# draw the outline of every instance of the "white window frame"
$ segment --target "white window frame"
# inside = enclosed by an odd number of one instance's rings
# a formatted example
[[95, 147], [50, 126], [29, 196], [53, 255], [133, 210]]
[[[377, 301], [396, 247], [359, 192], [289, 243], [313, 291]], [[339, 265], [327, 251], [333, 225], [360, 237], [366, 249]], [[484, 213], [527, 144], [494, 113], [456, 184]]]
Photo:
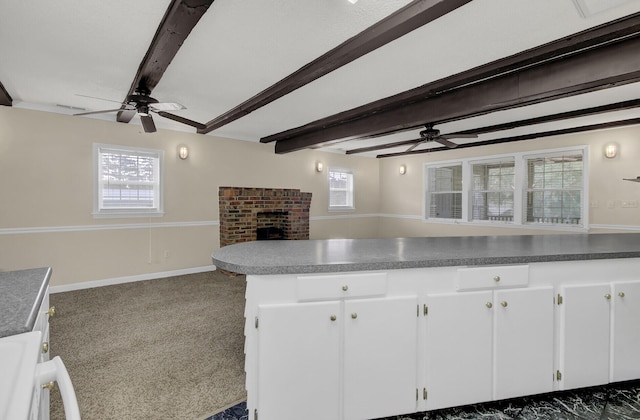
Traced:
[[[551, 223], [532, 221], [533, 222], [527, 221], [524, 215], [525, 211], [525, 202], [528, 190], [528, 172], [526, 166], [528, 160], [535, 159], [553, 157], [557, 157], [560, 153], [548, 152], [546, 153], [539, 153], [523, 155], [524, 175], [522, 190], [522, 195], [521, 202], [523, 203], [521, 208], [522, 222], [528, 226], [545, 225], [557, 226], [566, 222], [556, 223]], [[587, 193], [585, 182], [585, 178], [588, 178], [586, 162], [588, 156], [585, 151], [582, 154], [582, 184], [580, 205], [581, 207], [581, 223], [575, 225], [578, 226], [588, 225], [585, 222], [585, 214], [588, 218], [588, 206], [586, 205], [585, 196]], [[565, 149], [560, 152], [562, 153], [575, 154], [580, 151], [573, 149]], [[545, 191], [550, 191], [547, 189], [541, 189], [540, 192]], [[565, 191], [565, 189], [561, 187], [560, 191]]]
[[[333, 167], [328, 169], [327, 173], [328, 193], [328, 211], [355, 211], [355, 180], [354, 171], [351, 169], [339, 168]], [[331, 187], [331, 180], [330, 180], [332, 172], [338, 172], [346, 174], [349, 176], [348, 187], [344, 190], [347, 194], [347, 205], [335, 205], [331, 203], [331, 194], [335, 189]]]
[[[141, 217], [161, 217], [163, 214], [163, 151], [156, 149], [149, 149], [115, 145], [98, 143], [94, 143], [93, 148], [94, 195], [93, 204], [93, 216], [96, 218], [118, 218]], [[102, 169], [100, 155], [107, 152], [151, 156], [155, 161], [156, 166], [155, 171], [157, 174], [153, 182], [153, 205], [150, 207], [136, 207], [136, 206], [121, 208], [105, 206], [103, 201], [102, 194], [104, 184], [101, 178]]]
[[[498, 159], [488, 159], [469, 161], [469, 169], [470, 173], [469, 180], [469, 201], [468, 205], [470, 218], [473, 222], [488, 221], [499, 221], [512, 224], [515, 219], [515, 214], [511, 215], [511, 221], [506, 217], [502, 220], [498, 219], [503, 216], [493, 216], [499, 218], [494, 220], [474, 219], [473, 210], [473, 196], [475, 192], [497, 193], [501, 194], [508, 191], [512, 192], [514, 202], [512, 211], [515, 213], [517, 206], [515, 202], [516, 191], [515, 193], [516, 177], [515, 173], [517, 170], [518, 164], [517, 166], [515, 157], [513, 156], [508, 156]], [[501, 165], [506, 163], [513, 163], [514, 169], [514, 182], [510, 189], [488, 190], [487, 189], [479, 190], [474, 189], [473, 170], [473, 166], [478, 165], [488, 166]]]
[[[589, 168], [588, 164], [589, 158], [589, 146], [576, 146], [563, 148], [495, 155], [454, 160], [424, 163], [423, 168], [423, 221], [426, 223], [478, 225], [530, 229], [569, 231], [588, 231], [589, 225]], [[526, 163], [527, 159], [573, 153], [582, 153], [582, 159], [581, 224], [544, 223], [528, 222], [524, 219], [524, 199], [526, 195], [527, 185]], [[505, 160], [506, 159], [514, 159], [515, 174], [514, 197], [514, 208], [513, 221], [473, 220], [471, 195], [473, 191], [472, 164], [483, 164]], [[429, 217], [428, 199], [429, 169], [436, 167], [451, 166], [462, 163], [463, 179], [462, 212], [462, 219], [446, 219]]]
[[[423, 200], [424, 206], [424, 219], [453, 222], [458, 222], [462, 220], [465, 220], [466, 214], [464, 195], [464, 162], [459, 160], [455, 161], [449, 161], [432, 164], [425, 166], [425, 195]], [[458, 193], [458, 190], [444, 191], [432, 191], [428, 190], [429, 182], [428, 174], [430, 169], [437, 169], [451, 167], [462, 166], [463, 186], [459, 193], [462, 195], [461, 210], [461, 218], [429, 217], [431, 205], [432, 194], [437, 193]]]

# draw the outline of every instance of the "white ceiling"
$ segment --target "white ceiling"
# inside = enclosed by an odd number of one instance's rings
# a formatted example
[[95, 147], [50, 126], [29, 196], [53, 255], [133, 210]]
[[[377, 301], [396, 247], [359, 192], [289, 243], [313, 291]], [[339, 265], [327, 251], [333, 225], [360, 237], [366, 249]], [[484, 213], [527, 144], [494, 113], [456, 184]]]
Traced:
[[[639, 0], [474, 0], [464, 6], [242, 118], [208, 134], [251, 141], [392, 95], [639, 11]], [[179, 102], [188, 108], [174, 113], [204, 124], [253, 96], [406, 4], [410, 0], [360, 0], [354, 5], [345, 0], [216, 0], [189, 36], [151, 95], [162, 102]], [[125, 97], [170, 1], [166, 0], [20, 0], [0, 0], [0, 81], [13, 99], [13, 106], [69, 114], [80, 111], [68, 107], [82, 108], [89, 111], [116, 108]], [[520, 119], [640, 98], [640, 84], [634, 84], [444, 124], [437, 127], [444, 133], [480, 127]], [[418, 137], [416, 130], [382, 138], [337, 143], [324, 150], [341, 151]], [[636, 117], [640, 111], [632, 110], [589, 117], [589, 123]], [[481, 135], [479, 140], [543, 131], [538, 125], [515, 130]], [[154, 115], [157, 127], [195, 132], [193, 128]], [[545, 129], [558, 129], [576, 122], [566, 121], [545, 125]], [[78, 117], [107, 119], [115, 122], [115, 113]], [[586, 18], [576, 6], [579, 2], [586, 10]], [[387, 150], [383, 153], [403, 151], [406, 147]], [[109, 99], [115, 102], [84, 97], [80, 95]], [[131, 123], [141, 124], [136, 116]]]

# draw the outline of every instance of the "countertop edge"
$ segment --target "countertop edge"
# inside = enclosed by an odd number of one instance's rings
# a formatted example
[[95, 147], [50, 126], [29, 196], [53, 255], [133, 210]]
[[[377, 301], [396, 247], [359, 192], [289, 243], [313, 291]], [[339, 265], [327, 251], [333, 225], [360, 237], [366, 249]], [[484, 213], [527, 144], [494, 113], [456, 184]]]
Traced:
[[312, 264], [300, 265], [264, 266], [253, 266], [230, 263], [212, 257], [213, 264], [218, 268], [231, 272], [248, 275], [306, 274], [363, 271], [375, 271], [426, 268], [472, 266], [517, 264], [576, 261], [608, 259], [633, 258], [640, 258], [640, 252], [632, 251], [630, 252], [604, 252], [584, 254], [560, 254], [537, 256], [504, 256], [473, 258], [458, 258], [431, 260], [407, 261], [362, 262], [346, 263]]

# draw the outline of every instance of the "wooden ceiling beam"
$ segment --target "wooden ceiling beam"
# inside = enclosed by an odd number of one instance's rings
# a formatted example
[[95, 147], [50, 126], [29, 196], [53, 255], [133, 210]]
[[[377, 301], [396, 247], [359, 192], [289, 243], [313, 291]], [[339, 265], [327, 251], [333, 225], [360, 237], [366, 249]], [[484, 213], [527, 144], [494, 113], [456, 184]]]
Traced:
[[[156, 32], [148, 50], [140, 65], [127, 95], [123, 102], [127, 102], [132, 94], [139, 93], [150, 94], [158, 83], [171, 62], [186, 39], [200, 19], [215, 0], [172, 0]], [[118, 112], [117, 121], [122, 122], [129, 122], [136, 112], [123, 111]]]
[[[447, 133], [447, 136], [473, 134], [477, 135], [506, 130], [532, 125], [558, 121], [574, 118], [596, 115], [604, 113], [618, 111], [640, 107], [640, 99], [635, 99], [611, 104], [576, 110], [510, 122], [455, 132], [451, 133]], [[346, 155], [362, 153], [414, 144], [423, 140], [422, 138], [402, 141], [380, 145], [347, 150]], [[475, 144], [472, 141], [470, 145]]]
[[[616, 76], [595, 78], [578, 86], [573, 79], [563, 79], [545, 70], [537, 70], [543, 66], [562, 72], [565, 77], [570, 75], [570, 69], [564, 68], [566, 63], [594, 66], [600, 71], [605, 60], [594, 56], [613, 49], [640, 34], [640, 12], [561, 39], [425, 85], [408, 91], [289, 130], [262, 138], [263, 143], [276, 141], [276, 152], [283, 153], [334, 142], [343, 139], [352, 139], [384, 132], [398, 131], [421, 126], [428, 122], [438, 123], [559, 98], [611, 86], [607, 83], [621, 84], [635, 81], [637, 76], [630, 74], [620, 74]], [[520, 86], [528, 90], [536, 72], [535, 83], [544, 82], [537, 94], [521, 98], [513, 97], [508, 99], [503, 95], [502, 102], [487, 102], [479, 108], [471, 109], [471, 104], [465, 103], [472, 91], [481, 95], [500, 96], [500, 90], [507, 89], [511, 95]], [[446, 95], [454, 95], [461, 91], [466, 93], [457, 96], [458, 103], [447, 103], [447, 109], [439, 113], [430, 106], [431, 102]], [[566, 81], [574, 84], [571, 89], [557, 86], [554, 91], [542, 90]], [[583, 79], [590, 73], [585, 69], [575, 69], [571, 75]], [[531, 80], [517, 81], [524, 76]], [[593, 50], [598, 50], [599, 54], [593, 54]]]
[[206, 129], [197, 131], [204, 134], [210, 132], [244, 116], [341, 67], [386, 44], [468, 3], [473, 0], [415, 0], [407, 5], [314, 60], [283, 79], [232, 109], [206, 123]]
[[395, 157], [408, 155], [430, 153], [448, 151], [462, 149], [472, 147], [484, 146], [498, 144], [536, 139], [553, 136], [562, 135], [597, 130], [614, 128], [640, 124], [640, 118], [635, 118], [609, 122], [569, 128], [528, 134], [489, 140], [459, 145], [454, 149], [446, 147], [439, 147], [412, 151], [377, 155], [377, 158]]
[[12, 106], [12, 98], [4, 87], [2, 83], [0, 81], [0, 105], [7, 106]]

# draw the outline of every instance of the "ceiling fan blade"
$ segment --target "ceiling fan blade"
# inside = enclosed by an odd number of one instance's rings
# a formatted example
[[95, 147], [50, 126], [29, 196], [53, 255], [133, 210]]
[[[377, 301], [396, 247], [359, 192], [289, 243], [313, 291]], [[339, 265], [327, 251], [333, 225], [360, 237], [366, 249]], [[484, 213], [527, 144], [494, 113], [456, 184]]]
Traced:
[[473, 138], [477, 138], [479, 137], [475, 134], [452, 134], [454, 133], [450, 134], [441, 135], [440, 138], [451, 139], [459, 138], [462, 139], [467, 138], [471, 139]]
[[202, 129], [206, 128], [206, 125], [180, 116], [163, 111], [154, 111], [159, 115], [166, 118], [185, 124], [196, 128], [197, 129]]
[[151, 133], [156, 132], [156, 128], [152, 118], [150, 115], [140, 115], [142, 125], [146, 133]]
[[107, 101], [117, 103], [124, 105], [126, 105], [127, 104], [120, 101], [119, 101], [108, 99], [97, 97], [87, 95], [79, 94], [74, 94], [77, 96], [94, 99], [105, 101]]
[[106, 113], [119, 111], [121, 110], [119, 107], [118, 109], [104, 110], [97, 111], [93, 111], [78, 113], [72, 115], [76, 116], [79, 116], [97, 114]]
[[456, 148], [458, 145], [440, 136], [437, 137], [433, 139], [433, 140], [447, 147], [452, 148]]
[[178, 103], [163, 103], [157, 102], [159, 103], [153, 103], [149, 104], [150, 108], [157, 112], [164, 111], [174, 111], [186, 109], [187, 108], [183, 105]]
[[117, 121], [120, 122], [126, 123], [130, 122], [132, 118], [136, 115], [137, 111], [136, 109], [120, 109], [117, 116]]
[[410, 152], [420, 145], [420, 144], [424, 143], [424, 141], [421, 141], [417, 142], [408, 148], [405, 152], [406, 153]]

